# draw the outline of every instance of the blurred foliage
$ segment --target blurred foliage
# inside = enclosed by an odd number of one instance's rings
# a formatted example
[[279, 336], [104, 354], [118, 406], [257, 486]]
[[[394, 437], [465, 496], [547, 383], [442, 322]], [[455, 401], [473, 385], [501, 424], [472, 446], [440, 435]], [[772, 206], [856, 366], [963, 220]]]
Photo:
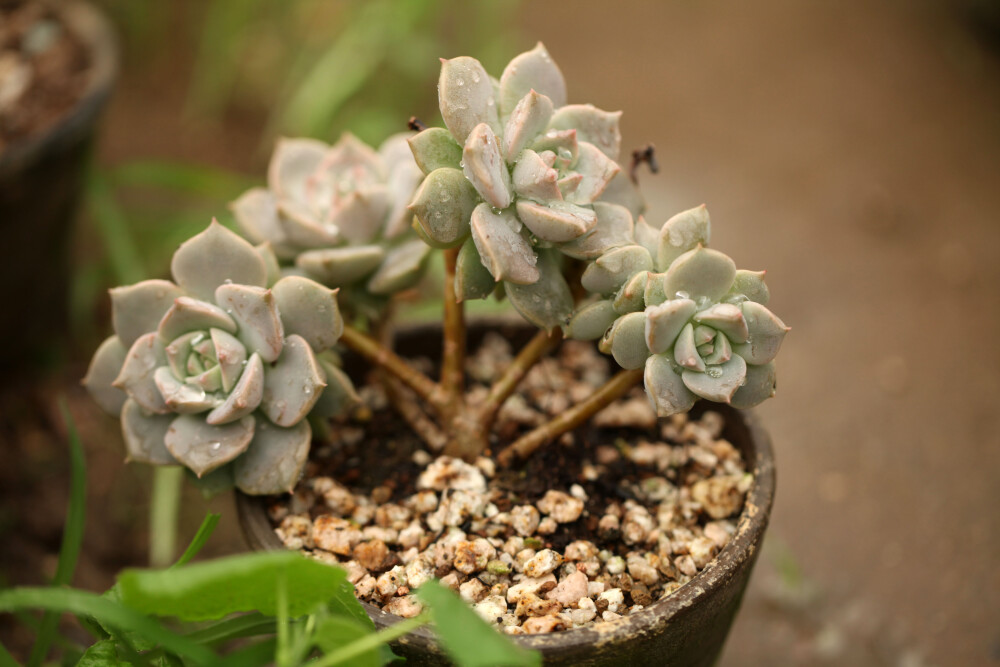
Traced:
[[510, 0], [281, 0], [213, 0], [198, 2], [145, 3], [132, 0], [106, 0], [102, 2], [123, 30], [126, 49], [137, 63], [147, 62], [163, 51], [193, 54], [187, 96], [187, 113], [203, 118], [221, 120], [232, 105], [267, 115], [266, 130], [261, 139], [267, 147], [276, 133], [331, 139], [348, 128], [365, 141], [377, 144], [389, 134], [403, 129], [407, 118], [419, 109], [436, 109], [437, 58], [473, 52], [488, 68], [499, 69], [510, 57], [518, 40], [512, 26], [518, 3]]

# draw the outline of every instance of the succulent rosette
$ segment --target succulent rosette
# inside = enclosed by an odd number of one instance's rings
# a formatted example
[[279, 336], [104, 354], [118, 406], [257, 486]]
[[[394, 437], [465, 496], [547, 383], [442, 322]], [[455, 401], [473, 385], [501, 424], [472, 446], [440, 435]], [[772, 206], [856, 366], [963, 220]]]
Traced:
[[581, 280], [586, 288], [604, 296], [577, 311], [566, 328], [570, 338], [600, 339], [601, 350], [612, 355], [620, 366], [627, 369], [645, 368], [645, 388], [660, 417], [689, 410], [699, 397], [741, 408], [753, 407], [773, 395], [775, 386], [775, 359], [788, 327], [764, 306], [770, 296], [761, 272], [738, 270], [730, 257], [708, 247], [711, 221], [704, 205], [673, 216], [654, 237], [646, 231], [634, 234], [645, 243], [619, 246], [589, 265]]
[[252, 188], [231, 204], [240, 232], [254, 244], [269, 242], [282, 264], [295, 266], [295, 271], [330, 287], [350, 288], [360, 284], [365, 290], [350, 290], [349, 297], [365, 293], [382, 297], [412, 286], [419, 278], [430, 249], [412, 234], [408, 205], [423, 176], [406, 144], [411, 132], [391, 136], [376, 150], [346, 132], [333, 147], [314, 139], [283, 139], [278, 142], [268, 169], [268, 188]]
[[247, 494], [269, 494], [289, 491], [298, 479], [310, 447], [311, 429], [306, 417], [310, 413], [332, 414], [357, 400], [350, 380], [335, 365], [331, 350], [344, 328], [334, 291], [302, 276], [287, 276], [270, 285], [267, 263], [257, 248], [214, 221], [206, 230], [181, 245], [172, 258], [173, 281], [151, 280], [111, 290], [114, 335], [104, 341], [95, 354], [84, 383], [100, 406], [120, 418], [128, 460], [160, 465], [181, 464], [201, 477], [228, 465], [235, 484]]
[[605, 112], [591, 105], [568, 104], [564, 77], [540, 43], [533, 50], [516, 56], [507, 66], [499, 80], [492, 79], [478, 60], [466, 56], [443, 61], [439, 84], [440, 109], [447, 128], [428, 128], [409, 139], [419, 169], [427, 175], [411, 204], [420, 235], [433, 247], [461, 247], [456, 273], [457, 293], [464, 299], [488, 297], [501, 281], [512, 304], [532, 323], [549, 328], [566, 322], [574, 303], [560, 269], [559, 253], [578, 258], [581, 240], [592, 236], [590, 246], [602, 237], [598, 230], [638, 214], [643, 206], [637, 192], [617, 163], [620, 149], [619, 112]]

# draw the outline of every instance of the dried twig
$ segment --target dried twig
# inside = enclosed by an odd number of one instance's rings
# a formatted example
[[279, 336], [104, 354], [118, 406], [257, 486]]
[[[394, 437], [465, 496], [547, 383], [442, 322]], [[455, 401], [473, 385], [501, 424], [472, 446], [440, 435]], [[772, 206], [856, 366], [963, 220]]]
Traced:
[[629, 170], [629, 176], [633, 183], [638, 183], [638, 179], [637, 172], [640, 165], [644, 163], [648, 164], [650, 171], [655, 174], [659, 172], [659, 166], [655, 154], [655, 148], [653, 144], [648, 144], [646, 146], [633, 150], [631, 164]]

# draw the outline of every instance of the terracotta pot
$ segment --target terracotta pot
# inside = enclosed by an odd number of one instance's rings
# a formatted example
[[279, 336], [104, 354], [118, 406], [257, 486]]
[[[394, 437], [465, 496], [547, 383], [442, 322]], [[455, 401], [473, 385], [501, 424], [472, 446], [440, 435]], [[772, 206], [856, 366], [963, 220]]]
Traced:
[[[639, 612], [616, 621], [542, 635], [518, 636], [513, 639], [523, 646], [543, 652], [545, 665], [673, 665], [708, 666], [716, 662], [738, 609], [767, 527], [775, 489], [775, 471], [770, 439], [752, 412], [700, 401], [692, 412], [693, 416], [711, 408], [726, 417], [723, 436], [739, 449], [754, 474], [754, 483], [748, 493], [735, 536], [710, 565], [672, 595]], [[275, 550], [284, 548], [271, 526], [260, 498], [237, 494], [237, 507], [242, 528], [249, 546], [255, 550]], [[436, 643], [431, 629], [424, 627], [395, 643], [392, 649], [413, 665], [450, 665]], [[434, 355], [439, 346], [439, 329], [430, 327], [409, 328], [397, 336], [396, 349], [403, 354]], [[500, 332], [516, 346], [524, 343], [533, 332], [522, 325], [503, 325]], [[369, 604], [362, 603], [378, 628], [388, 627], [401, 619]], [[485, 332], [498, 327], [471, 326], [468, 343], [473, 350]], [[360, 378], [360, 365], [346, 358], [345, 369]]]
[[8, 286], [4, 307], [0, 312], [0, 328], [5, 344], [0, 347], [0, 368], [5, 370], [33, 363], [54, 337], [66, 334], [68, 308], [69, 256], [72, 224], [77, 211], [86, 163], [99, 114], [108, 98], [115, 78], [117, 59], [115, 40], [109, 25], [100, 13], [88, 5], [76, 2], [65, 2], [56, 5], [65, 26], [88, 47], [92, 61], [87, 87], [73, 108], [46, 131], [10, 145], [0, 152], [0, 245], [0, 284]]

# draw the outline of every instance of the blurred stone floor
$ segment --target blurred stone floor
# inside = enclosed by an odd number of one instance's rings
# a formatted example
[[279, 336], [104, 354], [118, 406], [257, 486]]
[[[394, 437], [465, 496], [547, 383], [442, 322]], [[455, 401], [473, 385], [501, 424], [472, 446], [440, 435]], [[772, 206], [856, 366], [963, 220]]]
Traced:
[[[660, 222], [679, 210], [707, 202], [714, 223], [712, 245], [730, 254], [742, 268], [767, 269], [774, 310], [793, 328], [780, 355], [778, 397], [761, 408], [778, 455], [779, 489], [767, 543], [721, 665], [1000, 665], [1000, 410], [1000, 301], [995, 290], [1000, 274], [1000, 58], [971, 37], [958, 6], [923, 2], [655, 1], [526, 3], [521, 24], [526, 37], [544, 41], [570, 81], [570, 102], [589, 101], [604, 109], [623, 109], [624, 146], [657, 145], [660, 175], [642, 175], [653, 220]], [[169, 80], [127, 81], [115, 97], [101, 146], [102, 162], [154, 157], [204, 161], [263, 174], [262, 157], [239, 121], [221, 129], [180, 125], [181, 88]], [[87, 438], [91, 471], [90, 519], [77, 585], [107, 586], [109, 573], [143, 560], [142, 530], [122, 535], [119, 525], [143, 525], [148, 472], [122, 468], [116, 430], [75, 390], [69, 400]], [[28, 510], [39, 539], [7, 559], [52, 570], [66, 494], [45, 481], [66, 471], [64, 453], [41, 442], [57, 420], [46, 387], [33, 394], [3, 397], [7, 413], [23, 405], [51, 412], [49, 421], [4, 432], [30, 464], [16, 475], [0, 475], [9, 497], [41, 487]], [[233, 509], [223, 499], [210, 505], [225, 516], [206, 552], [212, 556], [241, 548]], [[189, 493], [184, 528], [190, 535], [206, 509], [203, 501]], [[12, 525], [13, 507], [0, 511], [0, 528]]]

